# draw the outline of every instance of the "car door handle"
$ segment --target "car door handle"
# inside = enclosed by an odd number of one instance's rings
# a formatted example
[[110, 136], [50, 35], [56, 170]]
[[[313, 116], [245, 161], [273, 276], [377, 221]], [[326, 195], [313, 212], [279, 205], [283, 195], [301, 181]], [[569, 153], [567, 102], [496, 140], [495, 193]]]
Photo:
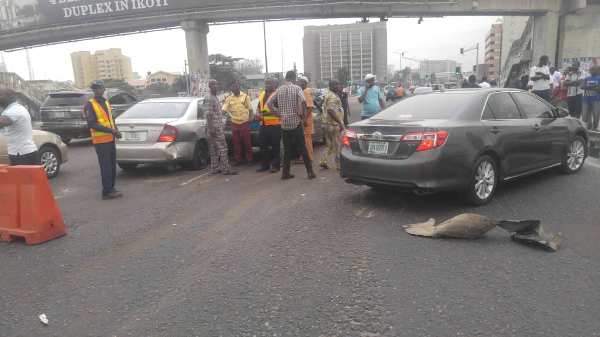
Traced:
[[499, 128], [495, 126], [491, 128], [490, 132], [495, 133], [493, 134], [497, 134], [501, 132], [500, 128]]

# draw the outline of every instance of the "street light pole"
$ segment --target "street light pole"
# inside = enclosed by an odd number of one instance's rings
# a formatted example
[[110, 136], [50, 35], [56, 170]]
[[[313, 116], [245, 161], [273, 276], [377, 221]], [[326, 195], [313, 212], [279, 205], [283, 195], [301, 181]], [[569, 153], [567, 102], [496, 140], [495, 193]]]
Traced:
[[264, 46], [265, 64], [265, 72], [268, 76], [269, 73], [268, 66], [267, 45], [266, 38], [266, 20], [267, 19], [263, 20], [263, 32]]

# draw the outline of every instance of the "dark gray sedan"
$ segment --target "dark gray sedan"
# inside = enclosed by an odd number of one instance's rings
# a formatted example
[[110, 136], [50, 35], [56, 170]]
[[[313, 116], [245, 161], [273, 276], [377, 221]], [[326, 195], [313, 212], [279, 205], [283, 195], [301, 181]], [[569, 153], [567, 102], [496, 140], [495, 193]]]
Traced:
[[348, 183], [365, 184], [377, 188], [393, 186], [421, 193], [426, 193], [444, 190], [463, 190], [469, 202], [480, 206], [491, 200], [499, 183], [558, 166], [566, 173], [574, 173], [580, 170], [587, 156], [588, 135], [582, 122], [571, 117], [562, 109], [555, 107], [531, 93], [517, 89], [485, 89], [454, 90], [410, 97], [396, 104], [367, 120], [351, 124], [344, 134], [341, 158], [341, 175]]

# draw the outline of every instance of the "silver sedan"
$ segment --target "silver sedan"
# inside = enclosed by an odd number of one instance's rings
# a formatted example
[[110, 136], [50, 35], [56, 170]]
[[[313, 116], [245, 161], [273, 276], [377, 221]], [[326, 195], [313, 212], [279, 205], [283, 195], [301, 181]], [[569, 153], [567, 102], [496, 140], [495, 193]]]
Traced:
[[209, 160], [208, 145], [206, 137], [206, 125], [204, 100], [201, 98], [187, 97], [166, 98], [150, 99], [137, 103], [116, 119], [116, 123], [123, 136], [117, 142], [117, 161], [120, 168], [124, 170], [133, 170], [141, 164], [181, 164], [191, 169], [200, 169], [206, 166]]

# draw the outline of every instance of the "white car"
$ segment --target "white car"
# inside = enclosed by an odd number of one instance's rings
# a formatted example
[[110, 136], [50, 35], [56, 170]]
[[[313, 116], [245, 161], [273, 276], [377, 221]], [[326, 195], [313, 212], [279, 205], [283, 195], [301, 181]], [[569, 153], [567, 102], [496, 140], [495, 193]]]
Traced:
[[[37, 147], [41, 159], [41, 163], [44, 167], [48, 178], [53, 178], [58, 175], [62, 164], [68, 161], [68, 151], [67, 146], [58, 135], [50, 132], [38, 130], [33, 130], [33, 139]], [[9, 164], [9, 160], [7, 150], [7, 142], [6, 137], [0, 134], [0, 164]]]
[[430, 93], [434, 92], [433, 88], [431, 87], [418, 87], [414, 89], [413, 95], [417, 95]]

